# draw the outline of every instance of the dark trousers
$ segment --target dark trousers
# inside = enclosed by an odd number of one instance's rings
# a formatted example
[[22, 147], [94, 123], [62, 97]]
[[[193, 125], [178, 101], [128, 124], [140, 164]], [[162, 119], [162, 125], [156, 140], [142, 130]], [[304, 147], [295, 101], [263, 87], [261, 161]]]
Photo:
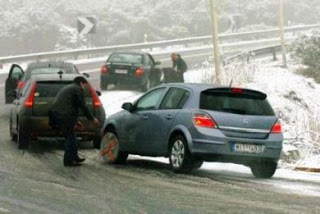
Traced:
[[70, 118], [67, 116], [54, 111], [50, 111], [49, 114], [49, 125], [54, 129], [61, 132], [65, 138], [65, 142], [64, 146], [65, 150], [64, 157], [64, 163], [70, 163], [77, 159], [78, 157], [78, 144], [76, 136], [74, 132], [74, 126], [76, 122], [74, 119]]

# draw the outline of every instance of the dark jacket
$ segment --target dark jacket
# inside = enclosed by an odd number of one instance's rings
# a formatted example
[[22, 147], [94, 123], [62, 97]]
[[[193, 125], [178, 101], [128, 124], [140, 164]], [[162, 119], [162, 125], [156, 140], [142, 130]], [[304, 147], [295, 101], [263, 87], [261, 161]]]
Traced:
[[85, 116], [91, 121], [94, 119], [92, 115], [86, 105], [83, 89], [79, 86], [75, 84], [70, 84], [59, 91], [52, 106], [50, 110], [50, 112], [54, 112], [64, 117], [64, 118], [70, 126], [72, 126], [76, 123], [79, 113], [79, 109], [81, 109]]
[[173, 62], [173, 69], [175, 69], [180, 73], [185, 73], [187, 70], [187, 66], [186, 62], [182, 59], [180, 55], [178, 55], [178, 58], [176, 62]]

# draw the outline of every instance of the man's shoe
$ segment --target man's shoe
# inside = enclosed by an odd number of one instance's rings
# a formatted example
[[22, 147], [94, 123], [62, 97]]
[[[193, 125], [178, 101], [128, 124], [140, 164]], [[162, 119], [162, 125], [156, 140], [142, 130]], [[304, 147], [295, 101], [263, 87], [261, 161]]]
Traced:
[[72, 167], [81, 166], [81, 164], [80, 163], [72, 162], [64, 162], [64, 166], [67, 167]]
[[75, 159], [76, 164], [77, 163], [81, 163], [85, 161], [87, 159], [83, 158], [78, 157], [78, 158]]

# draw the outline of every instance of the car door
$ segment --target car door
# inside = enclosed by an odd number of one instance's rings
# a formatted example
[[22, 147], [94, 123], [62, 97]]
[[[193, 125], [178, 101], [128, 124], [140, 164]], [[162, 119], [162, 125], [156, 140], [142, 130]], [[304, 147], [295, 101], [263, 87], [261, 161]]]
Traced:
[[140, 154], [147, 154], [151, 152], [152, 148], [148, 143], [154, 139], [154, 133], [156, 132], [157, 122], [155, 116], [155, 110], [157, 110], [164, 95], [167, 88], [163, 87], [152, 90], [138, 100], [134, 106], [132, 113], [126, 113], [123, 117], [122, 129], [124, 138], [123, 141], [126, 142], [126, 148], [130, 151]]
[[154, 140], [150, 143], [157, 153], [156, 155], [162, 155], [166, 154], [168, 146], [168, 138], [177, 114], [182, 110], [184, 106], [190, 98], [191, 92], [186, 89], [182, 88], [175, 87], [171, 87], [166, 94], [160, 105], [159, 110], [155, 111], [155, 117], [157, 122], [156, 126], [156, 130], [157, 130], [154, 134]]
[[161, 73], [161, 69], [156, 66], [161, 64], [159, 63], [161, 62], [155, 62], [153, 58], [150, 54], [147, 54], [146, 57], [148, 60], [149, 65], [150, 69], [150, 73], [149, 77], [150, 81], [150, 86], [153, 87], [154, 87], [160, 84], [161, 82], [161, 78], [162, 74]]
[[24, 72], [22, 68], [18, 65], [17, 64], [13, 64], [10, 69], [8, 77], [6, 80], [5, 85], [5, 100], [6, 104], [12, 103], [14, 99], [13, 97], [8, 96], [8, 92], [16, 89], [20, 80], [24, 74]]

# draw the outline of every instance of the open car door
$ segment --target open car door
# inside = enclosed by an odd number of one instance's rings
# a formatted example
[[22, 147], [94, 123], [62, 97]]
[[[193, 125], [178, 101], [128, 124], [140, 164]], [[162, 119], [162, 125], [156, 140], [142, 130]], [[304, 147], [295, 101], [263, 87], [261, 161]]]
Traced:
[[13, 64], [10, 69], [8, 77], [6, 80], [5, 85], [5, 103], [8, 104], [12, 103], [15, 98], [9, 95], [8, 92], [11, 91], [16, 90], [17, 87], [20, 80], [24, 74], [24, 72], [22, 68], [18, 65], [17, 64]]

